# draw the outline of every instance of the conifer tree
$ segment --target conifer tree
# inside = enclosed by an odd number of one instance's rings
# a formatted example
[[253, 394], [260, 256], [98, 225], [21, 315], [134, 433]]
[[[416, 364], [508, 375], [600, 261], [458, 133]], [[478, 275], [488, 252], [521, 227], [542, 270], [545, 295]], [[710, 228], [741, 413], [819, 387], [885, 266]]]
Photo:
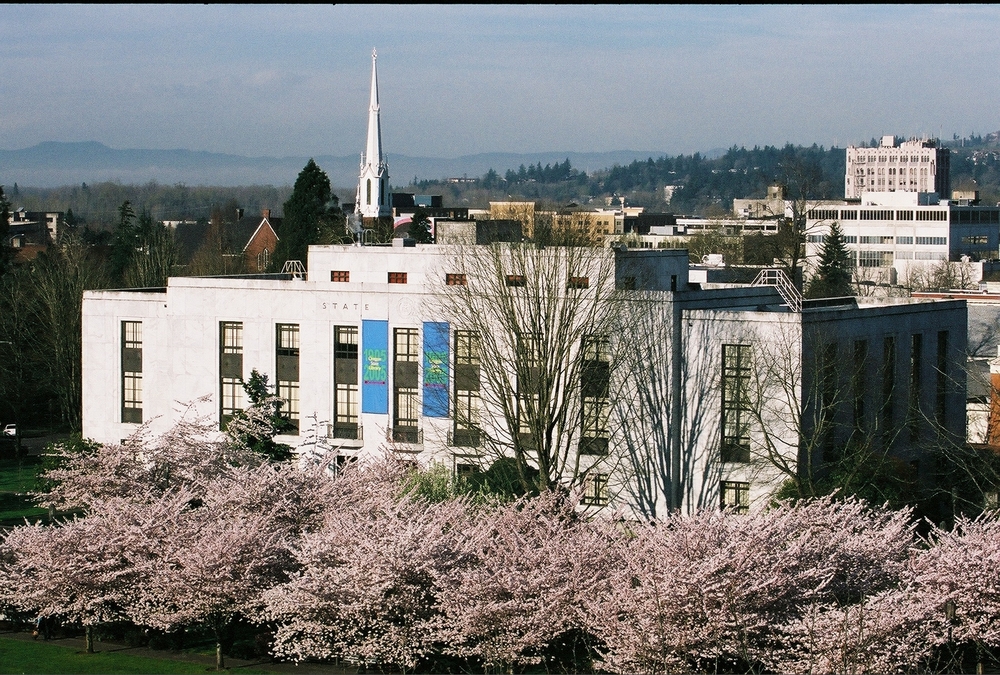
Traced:
[[838, 223], [834, 222], [831, 226], [820, 253], [820, 262], [816, 274], [809, 283], [806, 294], [810, 298], [839, 297], [852, 295], [851, 280], [853, 264], [849, 253], [846, 248], [844, 237]]
[[278, 271], [287, 260], [298, 260], [306, 264], [308, 246], [319, 242], [323, 230], [330, 226], [330, 222], [339, 218], [338, 199], [332, 193], [328, 176], [311, 158], [296, 180], [291, 197], [284, 204], [284, 219], [278, 233], [279, 239], [274, 252], [273, 265]]

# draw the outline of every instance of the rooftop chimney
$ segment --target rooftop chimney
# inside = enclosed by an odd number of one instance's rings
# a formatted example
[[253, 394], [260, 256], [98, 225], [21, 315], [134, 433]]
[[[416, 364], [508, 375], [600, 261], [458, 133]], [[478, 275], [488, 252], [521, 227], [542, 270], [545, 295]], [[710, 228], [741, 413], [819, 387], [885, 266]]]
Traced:
[[262, 212], [262, 216], [265, 220], [270, 218], [270, 213], [271, 213], [270, 209], [263, 209]]

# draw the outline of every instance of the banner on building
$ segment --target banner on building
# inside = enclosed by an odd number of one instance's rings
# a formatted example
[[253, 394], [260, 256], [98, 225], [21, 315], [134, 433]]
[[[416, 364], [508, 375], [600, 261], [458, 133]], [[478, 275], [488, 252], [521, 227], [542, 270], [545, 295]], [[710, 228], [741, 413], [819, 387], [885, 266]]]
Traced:
[[448, 417], [449, 349], [449, 324], [444, 322], [423, 322], [423, 417]]
[[362, 413], [388, 414], [388, 321], [370, 320], [362, 320]]

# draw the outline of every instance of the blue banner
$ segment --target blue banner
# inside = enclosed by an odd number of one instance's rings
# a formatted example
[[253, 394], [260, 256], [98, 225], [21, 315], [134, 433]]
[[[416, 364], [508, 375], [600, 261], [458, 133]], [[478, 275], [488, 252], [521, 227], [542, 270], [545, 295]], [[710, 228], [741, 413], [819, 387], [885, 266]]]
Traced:
[[370, 320], [362, 320], [362, 413], [388, 414], [388, 321]]
[[423, 322], [423, 417], [447, 417], [449, 408], [448, 394], [449, 372], [449, 324], [444, 322]]

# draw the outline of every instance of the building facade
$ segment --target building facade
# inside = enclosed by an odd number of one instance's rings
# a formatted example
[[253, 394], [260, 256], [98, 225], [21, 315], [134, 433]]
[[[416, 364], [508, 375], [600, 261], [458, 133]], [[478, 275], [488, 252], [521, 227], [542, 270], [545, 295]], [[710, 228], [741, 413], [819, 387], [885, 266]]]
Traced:
[[[935, 192], [864, 192], [858, 200], [811, 205], [807, 213], [806, 258], [814, 264], [830, 227], [834, 222], [838, 222], [848, 249], [855, 261], [858, 279], [880, 280], [885, 283], [903, 283], [943, 262], [970, 263], [997, 259], [1000, 248], [1000, 208], [965, 204], [952, 200], [941, 200]], [[969, 281], [977, 282], [982, 274], [980, 269]]]
[[[828, 306], [791, 303], [772, 286], [701, 287], [688, 283], [687, 251], [629, 251], [593, 248], [594, 265], [612, 265], [616, 324], [593, 333], [581, 324], [570, 336], [572, 354], [565, 363], [604, 377], [568, 383], [566, 483], [584, 485], [586, 502], [595, 509], [625, 504], [647, 515], [669, 509], [690, 511], [722, 504], [741, 509], [764, 503], [792, 470], [820, 464], [861, 429], [912, 428], [912, 436], [884, 435], [879, 440], [906, 457], [929, 419], [955, 437], [964, 437], [964, 378], [954, 364], [966, 347], [966, 312], [963, 300]], [[83, 306], [83, 435], [102, 442], [119, 442], [145, 424], [155, 429], [171, 425], [188, 405], [217, 422], [220, 430], [246, 404], [242, 384], [254, 369], [267, 374], [294, 429], [279, 440], [304, 450], [318, 447], [342, 457], [370, 457], [387, 451], [421, 464], [444, 462], [458, 473], [487, 469], [503, 452], [497, 449], [523, 431], [501, 410], [505, 386], [489, 380], [482, 358], [509, 359], [518, 406], [533, 400], [515, 373], [524, 335], [508, 336], [517, 348], [490, 355], [476, 347], [484, 329], [470, 331], [441, 303], [446, 294], [474, 288], [477, 282], [462, 260], [502, 246], [424, 246], [406, 247], [311, 246], [308, 278], [280, 275], [171, 279], [163, 290], [87, 291]], [[597, 275], [567, 277], [564, 292], [599, 297]], [[515, 274], [503, 281], [513, 295], [532, 292]], [[533, 340], [548, 338], [540, 328]]]
[[845, 193], [847, 199], [860, 198], [864, 192], [935, 192], [943, 198], [950, 197], [950, 154], [948, 149], [940, 147], [936, 140], [911, 140], [900, 143], [892, 136], [884, 136], [877, 148], [870, 148], [849, 146], [846, 151]]

